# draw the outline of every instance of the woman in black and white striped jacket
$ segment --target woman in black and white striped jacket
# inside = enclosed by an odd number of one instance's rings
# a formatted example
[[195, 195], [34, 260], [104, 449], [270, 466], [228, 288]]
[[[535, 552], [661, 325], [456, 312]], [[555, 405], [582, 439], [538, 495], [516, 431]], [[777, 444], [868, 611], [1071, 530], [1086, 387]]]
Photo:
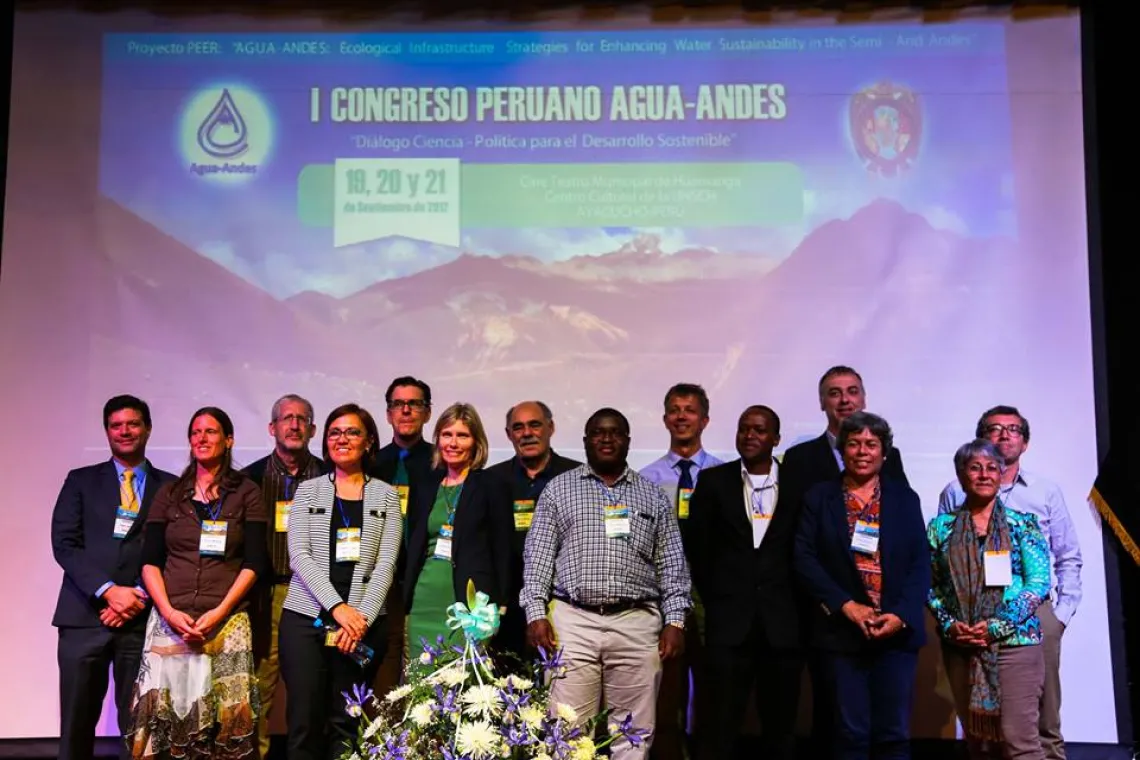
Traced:
[[[354, 685], [371, 686], [381, 662], [388, 637], [384, 603], [394, 578], [400, 549], [402, 522], [398, 493], [389, 485], [365, 475], [378, 444], [378, 431], [373, 416], [356, 404], [345, 404], [332, 411], [325, 422], [322, 453], [331, 473], [303, 482], [295, 493], [288, 526], [288, 545], [293, 576], [284, 604], [279, 637], [281, 671], [287, 688], [288, 754], [291, 760], [325, 760], [339, 756], [343, 745], [338, 732], [353, 735], [340, 692], [351, 690]], [[362, 644], [372, 650], [371, 659], [361, 666], [358, 647]]]

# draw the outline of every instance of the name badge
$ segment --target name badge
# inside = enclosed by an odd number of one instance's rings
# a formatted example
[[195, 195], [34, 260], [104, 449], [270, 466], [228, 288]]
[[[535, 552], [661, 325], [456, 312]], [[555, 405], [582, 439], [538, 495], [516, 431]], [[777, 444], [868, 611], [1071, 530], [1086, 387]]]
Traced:
[[985, 551], [984, 556], [984, 582], [987, 587], [1006, 587], [1012, 585], [1013, 579], [1012, 575], [1011, 556], [1008, 551]]
[[325, 647], [336, 647], [339, 631], [339, 627], [327, 627], [325, 633]]
[[228, 523], [223, 520], [207, 520], [202, 522], [199, 551], [201, 556], [225, 556]]
[[453, 526], [445, 524], [441, 527], [437, 540], [433, 557], [437, 559], [450, 561], [452, 559], [453, 545]]
[[350, 528], [338, 528], [336, 532], [335, 557], [335, 562], [356, 562], [360, 560], [361, 529], [352, 527]]
[[690, 488], [678, 488], [678, 519], [685, 520], [689, 518], [690, 502], [692, 494], [694, 489]]
[[869, 522], [859, 519], [856, 523], [851, 545], [853, 550], [867, 554], [875, 554], [878, 548], [880, 528], [878, 522]]
[[535, 508], [535, 500], [515, 500], [513, 505], [514, 517], [514, 524], [516, 531], [525, 531], [530, 528], [533, 520], [533, 515]]
[[275, 507], [275, 531], [279, 533], [287, 532], [289, 518], [293, 502], [290, 500], [277, 500]]
[[114, 524], [113, 533], [113, 537], [117, 539], [122, 539], [126, 537], [132, 528], [139, 513], [127, 510], [120, 506], [117, 510], [117, 515]]
[[399, 498], [401, 515], [406, 517], [410, 490], [408, 485], [397, 485], [395, 488]]
[[623, 505], [609, 505], [605, 507], [605, 534], [607, 538], [623, 538], [630, 536], [630, 527], [629, 508]]
[[771, 515], [758, 514], [754, 513], [752, 521], [752, 529], [754, 548], [758, 548], [761, 544], [771, 523], [772, 517]]

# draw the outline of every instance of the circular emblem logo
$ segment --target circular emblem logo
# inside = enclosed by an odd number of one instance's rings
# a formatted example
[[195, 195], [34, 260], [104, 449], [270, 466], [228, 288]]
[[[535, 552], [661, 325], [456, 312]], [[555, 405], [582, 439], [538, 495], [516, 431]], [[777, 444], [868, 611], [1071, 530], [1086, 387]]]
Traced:
[[272, 118], [263, 99], [251, 89], [237, 84], [211, 86], [196, 93], [186, 104], [179, 121], [179, 140], [182, 157], [191, 173], [206, 180], [224, 183], [240, 183], [252, 179], [264, 164], [272, 148], [273, 138]]
[[882, 82], [857, 92], [852, 96], [849, 107], [849, 120], [850, 136], [856, 152], [869, 169], [885, 176], [894, 176], [909, 168], [918, 154], [921, 135], [921, 112], [917, 96], [910, 89], [887, 82]]

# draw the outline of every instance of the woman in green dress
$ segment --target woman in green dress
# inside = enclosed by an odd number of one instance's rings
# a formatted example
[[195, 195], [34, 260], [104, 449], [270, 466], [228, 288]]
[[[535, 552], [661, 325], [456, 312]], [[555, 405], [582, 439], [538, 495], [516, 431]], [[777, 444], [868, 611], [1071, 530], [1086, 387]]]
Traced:
[[510, 543], [513, 525], [511, 495], [506, 484], [484, 469], [490, 449], [484, 427], [476, 410], [469, 404], [457, 403], [444, 410], [434, 428], [433, 476], [423, 487], [416, 490], [408, 511], [408, 551], [404, 590], [407, 613], [407, 646], [409, 657], [418, 657], [425, 641], [435, 647], [438, 636], [450, 638], [446, 610], [454, 602], [465, 601], [468, 580], [502, 608], [507, 590], [516, 586], [510, 580]]

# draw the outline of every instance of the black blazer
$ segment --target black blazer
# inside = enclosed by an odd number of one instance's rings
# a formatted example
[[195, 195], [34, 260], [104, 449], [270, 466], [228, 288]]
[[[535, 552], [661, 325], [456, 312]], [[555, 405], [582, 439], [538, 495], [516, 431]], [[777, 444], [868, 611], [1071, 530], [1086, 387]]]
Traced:
[[794, 649], [799, 647], [799, 623], [793, 584], [792, 556], [799, 505], [784, 498], [781, 487], [774, 515], [759, 549], [753, 547], [752, 527], [745, 509], [741, 471], [741, 460], [737, 460], [702, 471], [690, 501], [689, 538], [686, 548], [694, 585], [705, 608], [707, 642], [709, 646], [737, 646], [746, 641], [754, 625], [761, 625], [769, 644], [775, 648]]
[[[509, 574], [511, 565], [510, 544], [513, 522], [510, 492], [500, 479], [485, 470], [469, 471], [456, 507], [452, 549], [453, 583], [456, 601], [466, 602], [466, 589], [469, 578], [474, 581], [476, 590], [486, 593], [497, 605], [506, 606], [510, 585]], [[427, 559], [428, 535], [427, 526], [434, 502], [445, 473], [441, 470], [435, 470], [423, 487], [411, 493], [407, 518], [407, 545], [404, 590], [405, 609], [412, 609], [416, 584]]]
[[[113, 460], [69, 471], [52, 513], [51, 538], [54, 559], [65, 570], [52, 623], [55, 627], [97, 627], [102, 625], [98, 613], [107, 604], [93, 595], [107, 581], [126, 586], [141, 585], [140, 575], [144, 528], [150, 507], [160, 486], [176, 477], [146, 463], [145, 491], [141, 496], [139, 516], [124, 539], [113, 538], [114, 526], [120, 501], [120, 482]], [[145, 615], [138, 615], [131, 624], [147, 619]]]
[[[781, 461], [780, 476], [781, 499], [799, 502], [811, 487], [818, 483], [831, 480], [838, 477], [841, 472], [825, 432], [818, 437], [796, 445], [786, 451]], [[892, 447], [884, 462], [882, 473], [883, 478], [889, 478], [910, 486], [904, 470], [901, 454], [897, 448]]]
[[839, 477], [812, 487], [805, 496], [795, 541], [794, 565], [803, 588], [815, 604], [812, 631], [812, 645], [825, 650], [850, 653], [879, 648], [918, 650], [925, 641], [925, 607], [931, 584], [931, 560], [924, 519], [919, 498], [910, 487], [889, 479], [881, 479], [880, 529], [879, 550], [882, 574], [881, 611], [896, 614], [906, 625], [904, 630], [890, 639], [870, 643], [840, 610], [844, 603], [852, 600], [865, 604], [870, 603], [853, 558], [842, 481]]

